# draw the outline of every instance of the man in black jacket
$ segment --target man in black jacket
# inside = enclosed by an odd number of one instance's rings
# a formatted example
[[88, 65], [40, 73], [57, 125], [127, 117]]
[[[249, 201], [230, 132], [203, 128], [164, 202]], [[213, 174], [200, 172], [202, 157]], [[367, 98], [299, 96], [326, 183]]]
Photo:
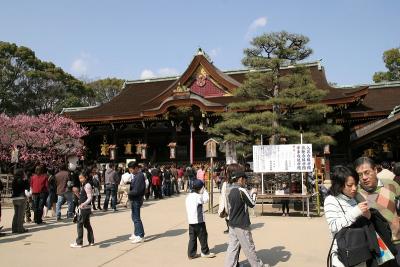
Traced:
[[132, 212], [131, 214], [132, 220], [134, 224], [134, 233], [130, 238], [132, 241], [132, 243], [140, 243], [144, 242], [144, 235], [145, 235], [143, 226], [140, 215], [140, 209], [142, 205], [145, 192], [145, 178], [143, 174], [140, 170], [138, 164], [135, 162], [129, 162], [128, 167], [129, 171], [133, 176], [131, 181], [130, 190], [128, 194], [129, 199], [131, 203], [131, 208]]
[[255, 247], [251, 232], [250, 225], [251, 224], [248, 211], [248, 207], [253, 208], [256, 203], [256, 191], [254, 188], [250, 193], [246, 190], [247, 176], [243, 171], [236, 171], [231, 178], [237, 180], [231, 188], [228, 196], [229, 218], [229, 242], [224, 267], [234, 267], [238, 265], [239, 253], [240, 252], [239, 247], [243, 250], [249, 262], [252, 267], [265, 267], [270, 265], [264, 263], [256, 256]]

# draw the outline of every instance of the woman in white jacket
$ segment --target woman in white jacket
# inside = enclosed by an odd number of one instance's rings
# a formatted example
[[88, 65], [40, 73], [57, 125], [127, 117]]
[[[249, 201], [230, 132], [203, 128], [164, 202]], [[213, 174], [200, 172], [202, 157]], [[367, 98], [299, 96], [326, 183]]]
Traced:
[[[331, 176], [332, 185], [329, 191], [329, 196], [326, 197], [324, 204], [324, 209], [325, 215], [332, 237], [343, 228], [352, 225], [361, 215], [369, 219], [371, 215], [368, 206], [367, 202], [357, 203], [355, 199], [357, 192], [357, 188], [359, 180], [359, 176], [354, 169], [342, 166], [338, 166], [334, 168], [332, 178]], [[337, 253], [337, 244], [335, 239], [331, 252], [332, 258], [332, 266], [339, 267], [344, 267], [344, 264], [339, 259]], [[367, 266], [365, 262], [356, 266], [361, 267]]]

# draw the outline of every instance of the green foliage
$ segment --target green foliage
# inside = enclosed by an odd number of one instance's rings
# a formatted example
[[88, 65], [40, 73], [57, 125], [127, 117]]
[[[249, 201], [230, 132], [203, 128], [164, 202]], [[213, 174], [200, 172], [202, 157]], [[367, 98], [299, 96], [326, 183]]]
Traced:
[[388, 50], [384, 52], [383, 56], [383, 60], [385, 63], [385, 65], [388, 70], [387, 72], [376, 72], [373, 77], [374, 82], [393, 81], [399, 81], [400, 79], [400, 48], [394, 48]]
[[38, 59], [33, 51], [28, 48], [5, 42], [0, 42], [0, 111], [10, 115], [14, 114], [25, 113], [35, 115], [50, 112], [59, 112], [62, 108], [68, 107], [71, 102], [78, 106], [82, 104], [80, 99], [90, 94], [90, 91], [83, 83], [50, 62], [45, 62]]
[[90, 105], [96, 105], [108, 102], [122, 91], [124, 82], [125, 81], [120, 79], [114, 78], [105, 78], [107, 79], [102, 79], [87, 83], [87, 85], [93, 92], [93, 96], [87, 99], [87, 104]]
[[[330, 107], [320, 103], [327, 91], [316, 89], [308, 69], [299, 62], [309, 56], [312, 50], [306, 46], [309, 40], [306, 36], [284, 32], [280, 32], [262, 35], [251, 40], [251, 47], [244, 50], [245, 57], [241, 62], [254, 71], [249, 71], [245, 80], [235, 93], [237, 101], [228, 105], [228, 112], [223, 114], [223, 120], [209, 129], [209, 133], [220, 137], [225, 140], [238, 142], [242, 144], [241, 151], [251, 153], [251, 147], [262, 135], [270, 140], [270, 144], [277, 144], [284, 139], [289, 143], [300, 143], [300, 131], [303, 131], [303, 141], [317, 145], [334, 144], [333, 135], [341, 130], [341, 126], [326, 124], [326, 115], [333, 111]], [[293, 65], [283, 73], [282, 68]]]

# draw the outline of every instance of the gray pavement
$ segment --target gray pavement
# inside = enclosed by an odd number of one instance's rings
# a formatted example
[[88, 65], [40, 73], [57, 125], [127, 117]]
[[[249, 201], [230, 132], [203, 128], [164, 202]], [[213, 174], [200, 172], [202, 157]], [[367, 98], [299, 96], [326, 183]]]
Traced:
[[[3, 208], [3, 219], [1, 223], [8, 234], [4, 237], [0, 237], [0, 266], [76, 266], [223, 266], [228, 236], [222, 232], [226, 229], [225, 221], [214, 214], [206, 214], [206, 221], [210, 249], [217, 254], [215, 258], [210, 259], [200, 258], [192, 260], [187, 259], [188, 228], [186, 220], [184, 199], [185, 195], [181, 195], [159, 201], [151, 200], [145, 203], [142, 213], [142, 218], [146, 234], [146, 242], [139, 244], [132, 244], [128, 239], [133, 230], [133, 226], [130, 215], [130, 210], [122, 207], [115, 213], [111, 211], [104, 213], [100, 211], [95, 211], [91, 221], [94, 231], [96, 245], [92, 247], [86, 246], [80, 249], [71, 249], [68, 244], [75, 242], [76, 234], [76, 225], [69, 221], [61, 222], [55, 222], [55, 218], [48, 218], [45, 225], [25, 224], [29, 231], [25, 234], [15, 235], [10, 233], [13, 212], [13, 208]], [[253, 232], [253, 236], [258, 256], [265, 262], [273, 266], [296, 266], [319, 267], [326, 265], [326, 257], [330, 242], [327, 224], [323, 217], [318, 218], [269, 216], [251, 217]], [[240, 258], [243, 266], [249, 266], [243, 254]], [[86, 237], [83, 245], [87, 245]]]

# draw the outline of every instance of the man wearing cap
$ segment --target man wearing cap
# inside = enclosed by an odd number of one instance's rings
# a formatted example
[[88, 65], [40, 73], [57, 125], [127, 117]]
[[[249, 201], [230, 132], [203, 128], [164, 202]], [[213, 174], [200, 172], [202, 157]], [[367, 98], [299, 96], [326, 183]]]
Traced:
[[236, 181], [230, 190], [228, 197], [229, 217], [229, 243], [225, 260], [225, 267], [236, 267], [238, 263], [240, 248], [243, 250], [249, 262], [252, 267], [264, 266], [265, 267], [270, 265], [264, 263], [256, 256], [255, 247], [250, 228], [250, 222], [248, 210], [248, 207], [254, 207], [256, 203], [256, 189], [252, 189], [250, 193], [245, 189], [247, 181], [247, 175], [242, 171], [236, 171], [232, 178]]
[[131, 203], [131, 214], [132, 220], [134, 224], [134, 232], [130, 238], [132, 243], [143, 243], [145, 234], [143, 224], [141, 219], [140, 210], [143, 204], [143, 200], [145, 192], [145, 179], [144, 175], [139, 168], [138, 163], [132, 161], [128, 165], [129, 172], [131, 173], [132, 177], [130, 186], [130, 190], [128, 194], [128, 197]]
[[210, 258], [215, 257], [215, 254], [209, 251], [208, 242], [208, 236], [206, 228], [204, 215], [203, 208], [203, 204], [207, 203], [209, 199], [208, 192], [205, 190], [203, 181], [197, 179], [193, 181], [193, 190], [186, 198], [186, 208], [189, 227], [188, 259], [193, 259], [197, 257], [197, 238], [199, 239], [201, 247], [201, 257]]

